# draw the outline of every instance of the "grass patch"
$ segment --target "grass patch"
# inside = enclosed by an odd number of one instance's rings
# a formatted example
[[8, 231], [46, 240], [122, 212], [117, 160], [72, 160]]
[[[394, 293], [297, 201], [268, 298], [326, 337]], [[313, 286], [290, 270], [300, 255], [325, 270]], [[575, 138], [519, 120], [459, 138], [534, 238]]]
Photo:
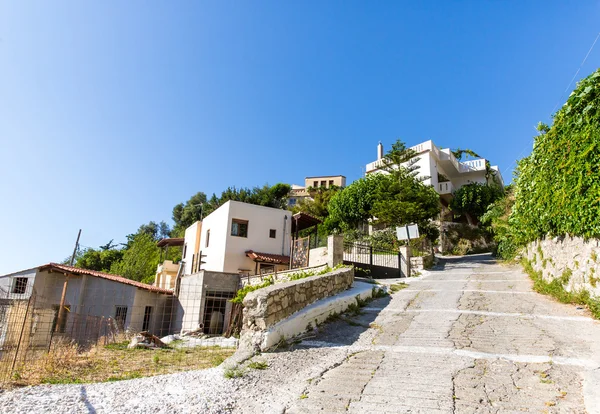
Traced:
[[[49, 352], [43, 350], [29, 351], [25, 360], [16, 367], [17, 375], [13, 376], [12, 385], [35, 385], [43, 383], [52, 384], [73, 384], [117, 381], [184, 371], [208, 368], [215, 366], [215, 362], [221, 363], [225, 359], [234, 353], [235, 349], [215, 347], [206, 348], [169, 348], [153, 350], [143, 349], [127, 349], [128, 341], [124, 341], [107, 345], [101, 345], [95, 346], [88, 350], [82, 351], [74, 344], [64, 341], [55, 340]], [[0, 360], [0, 369], [3, 369], [3, 365], [12, 363], [12, 361]]]
[[260, 370], [264, 370], [268, 368], [269, 366], [267, 362], [261, 361], [253, 361], [248, 364], [248, 367], [252, 369]]
[[587, 290], [583, 289], [578, 291], [572, 292], [565, 290], [564, 286], [570, 279], [572, 272], [570, 269], [566, 269], [560, 277], [548, 282], [543, 279], [541, 271], [536, 272], [533, 268], [530, 262], [523, 258], [521, 263], [524, 269], [528, 274], [534, 283], [533, 287], [536, 292], [554, 297], [559, 301], [563, 303], [583, 305], [587, 307], [591, 312], [594, 318], [600, 319], [600, 300], [596, 298], [592, 298]]
[[378, 287], [374, 286], [372, 289], [372, 298], [375, 299], [386, 297], [389, 295], [383, 288]]
[[394, 293], [395, 293], [408, 287], [408, 284], [407, 284], [403, 282], [399, 282], [401, 283], [392, 284], [390, 287], [391, 292]]
[[224, 377], [228, 379], [231, 379], [243, 377], [245, 373], [242, 369], [238, 367], [233, 367], [235, 368], [227, 368], [224, 372]]

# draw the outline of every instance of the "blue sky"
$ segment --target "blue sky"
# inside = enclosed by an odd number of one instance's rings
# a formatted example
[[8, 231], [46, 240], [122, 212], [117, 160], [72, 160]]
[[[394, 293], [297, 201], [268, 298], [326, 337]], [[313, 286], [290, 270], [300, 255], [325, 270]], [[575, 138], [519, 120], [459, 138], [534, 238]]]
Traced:
[[[218, 193], [229, 185], [250, 186], [280, 182], [301, 183], [305, 176], [343, 174], [351, 181], [361, 176], [365, 164], [374, 160], [379, 140], [387, 147], [399, 137], [411, 145], [431, 138], [441, 147], [470, 148], [499, 165], [508, 182], [516, 159], [529, 154], [537, 121], [549, 122], [551, 111], [569, 95], [562, 94], [600, 30], [600, 1], [513, 1], [364, 2], [352, 1], [254, 2], [58, 1], [0, 1], [0, 221], [4, 233], [0, 241], [0, 275], [69, 256], [79, 227], [83, 229], [81, 244], [94, 247], [114, 239], [119, 242], [148, 220], [171, 222], [171, 208], [199, 191]], [[600, 66], [600, 47], [596, 46], [579, 74], [579, 79]]]

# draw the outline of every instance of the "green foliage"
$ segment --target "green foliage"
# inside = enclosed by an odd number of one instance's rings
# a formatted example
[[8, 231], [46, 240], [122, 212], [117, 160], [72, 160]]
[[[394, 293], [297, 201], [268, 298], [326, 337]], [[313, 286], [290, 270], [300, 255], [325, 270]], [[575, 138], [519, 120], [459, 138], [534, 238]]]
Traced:
[[387, 175], [379, 174], [371, 174], [357, 180], [342, 190], [336, 193], [331, 199], [328, 205], [328, 210], [329, 214], [325, 222], [326, 227], [330, 230], [339, 230], [344, 231], [356, 228], [360, 223], [372, 218], [372, 210], [374, 206], [375, 194], [379, 186], [384, 186], [388, 181]]
[[563, 303], [567, 303], [583, 305], [588, 307], [595, 319], [600, 319], [600, 300], [596, 298], [591, 297], [589, 291], [585, 290], [573, 291], [569, 291], [565, 290], [564, 285], [570, 280], [570, 270], [566, 270], [560, 278], [556, 278], [549, 282], [545, 281], [542, 276], [542, 271], [536, 272], [533, 268], [530, 262], [523, 258], [521, 262], [525, 271], [526, 271], [534, 282], [533, 289], [539, 293], [552, 296]]
[[461, 187], [454, 192], [452, 200], [449, 207], [456, 215], [464, 215], [471, 224], [475, 224], [486, 211], [490, 205], [502, 197], [503, 191], [499, 186], [476, 183], [471, 183]]
[[509, 218], [514, 204], [513, 186], [507, 186], [505, 189], [505, 195], [490, 205], [485, 213], [480, 218], [481, 223], [488, 231], [492, 233], [496, 244], [495, 251], [496, 255], [501, 258], [507, 260], [514, 258], [518, 250], [519, 246], [515, 243], [515, 239], [513, 235], [513, 229], [509, 222]]
[[159, 260], [160, 251], [156, 244], [156, 240], [148, 233], [141, 233], [133, 237], [129, 244], [129, 248], [125, 250], [122, 260], [114, 263], [111, 267], [110, 272], [130, 279], [147, 283], [152, 283], [154, 279], [156, 270]]
[[580, 82], [565, 104], [554, 116], [554, 121], [551, 127], [541, 124], [537, 127], [541, 134], [536, 137], [532, 154], [518, 163], [515, 182], [516, 187], [514, 208], [509, 220], [512, 227], [515, 243], [521, 245], [545, 237], [570, 235], [588, 238], [600, 238], [600, 170], [598, 162], [600, 158], [600, 70], [598, 70]]
[[[334, 196], [329, 203], [329, 216], [326, 222], [327, 229], [348, 232], [354, 230], [362, 223], [370, 221], [383, 227], [394, 227], [411, 223], [417, 223], [419, 227], [428, 233], [431, 228], [429, 221], [440, 213], [439, 196], [433, 188], [422, 183], [422, 179], [417, 179], [414, 164], [418, 159], [413, 151], [407, 148], [401, 141], [397, 141], [384, 159], [384, 169], [387, 173], [370, 174], [354, 182]], [[431, 237], [437, 238], [437, 234], [432, 232]]]
[[262, 187], [244, 188], [229, 187], [221, 193], [221, 197], [217, 197], [214, 193], [209, 200], [204, 192], [198, 192], [185, 203], [177, 204], [173, 209], [172, 217], [175, 224], [173, 236], [183, 236], [185, 229], [197, 221], [211, 213], [225, 203], [230, 200], [283, 209], [287, 207], [287, 196], [291, 189], [290, 185], [279, 183], [272, 186], [266, 184]]
[[76, 261], [75, 266], [80, 268], [105, 272], [109, 272], [112, 266], [123, 259], [124, 251], [120, 249], [114, 249], [112, 248], [105, 250], [89, 248], [84, 250], [82, 254], [78, 256]]
[[469, 149], [462, 149], [458, 148], [456, 149], [451, 151], [454, 156], [457, 160], [461, 161], [466, 154], [467, 158], [470, 156], [474, 158], [481, 158], [478, 154], [473, 151]]
[[272, 277], [265, 277], [262, 283], [255, 285], [247, 285], [238, 291], [235, 297], [230, 301], [233, 303], [237, 303], [242, 304], [245, 297], [248, 293], [274, 284], [274, 281]]
[[227, 379], [231, 379], [243, 377], [245, 373], [244, 370], [238, 367], [234, 367], [232, 368], [228, 368], [224, 370], [224, 377]]
[[390, 291], [393, 293], [395, 293], [408, 287], [408, 284], [401, 282], [399, 283], [398, 283], [390, 285]]
[[248, 367], [252, 369], [260, 370], [264, 370], [268, 368], [269, 366], [267, 362], [261, 361], [253, 361], [248, 364]]

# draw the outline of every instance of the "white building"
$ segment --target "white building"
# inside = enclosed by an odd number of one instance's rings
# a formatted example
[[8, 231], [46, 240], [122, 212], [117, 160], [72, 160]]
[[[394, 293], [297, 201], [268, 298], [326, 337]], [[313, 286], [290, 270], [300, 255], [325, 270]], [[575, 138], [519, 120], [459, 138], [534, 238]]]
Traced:
[[208, 215], [202, 222], [197, 222], [186, 229], [183, 258], [185, 264], [184, 275], [190, 275], [201, 270], [248, 275], [287, 269], [289, 265], [292, 219], [292, 215], [290, 211], [233, 201], [229, 201]]
[[288, 206], [293, 207], [302, 200], [311, 199], [316, 191], [320, 189], [329, 189], [334, 187], [343, 188], [346, 186], [346, 177], [342, 175], [338, 175], [334, 176], [321, 176], [305, 177], [305, 181], [304, 186], [292, 184], [290, 193], [288, 196]]
[[[454, 191], [466, 184], [473, 183], [479, 183], [483, 184], [487, 182], [486, 159], [482, 158], [464, 161], [458, 161], [449, 148], [442, 149], [438, 147], [430, 140], [409, 148], [415, 151], [419, 160], [413, 165], [416, 167], [417, 177], [425, 178], [424, 183], [433, 186], [442, 198], [449, 199]], [[377, 152], [377, 160], [366, 165], [366, 174], [381, 172], [384, 165], [384, 156], [383, 145], [379, 142]], [[498, 182], [503, 187], [503, 179], [497, 166], [490, 166]]]

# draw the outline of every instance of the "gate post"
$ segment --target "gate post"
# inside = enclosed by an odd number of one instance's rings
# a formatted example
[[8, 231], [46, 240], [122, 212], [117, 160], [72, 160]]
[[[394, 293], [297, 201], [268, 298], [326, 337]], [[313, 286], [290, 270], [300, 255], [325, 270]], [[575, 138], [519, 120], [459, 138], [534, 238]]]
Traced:
[[327, 265], [331, 268], [343, 263], [343, 251], [344, 247], [343, 236], [337, 235], [328, 235], [327, 256]]
[[409, 277], [411, 271], [410, 267], [410, 263], [411, 253], [410, 246], [400, 246], [399, 255], [398, 255], [400, 274], [401, 272], [401, 277]]

